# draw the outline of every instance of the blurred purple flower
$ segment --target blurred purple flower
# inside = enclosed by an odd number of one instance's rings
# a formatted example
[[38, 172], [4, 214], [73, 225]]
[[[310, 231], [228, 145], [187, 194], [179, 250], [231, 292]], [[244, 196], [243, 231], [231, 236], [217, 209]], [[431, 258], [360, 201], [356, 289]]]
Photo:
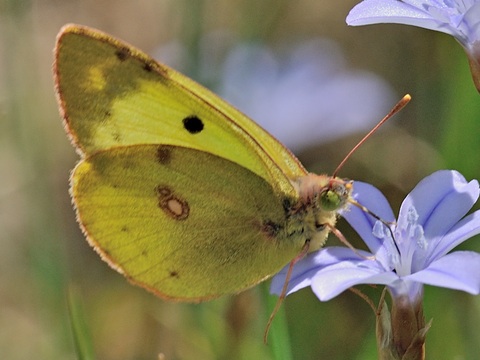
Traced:
[[[300, 44], [294, 49], [288, 49], [279, 58], [263, 45], [251, 43], [240, 43], [230, 47], [232, 39], [225, 34], [215, 33], [205, 38], [201, 45], [200, 63], [198, 67], [197, 80], [208, 85], [217, 93], [261, 125], [287, 146], [293, 150], [335, 139], [352, 133], [365, 131], [383, 117], [395, 100], [394, 92], [387, 82], [372, 73], [364, 71], [354, 71], [348, 68], [344, 58], [336, 43], [328, 40], [314, 40]], [[166, 47], [161, 58], [175, 67], [185, 63], [185, 52], [178, 45]]]
[[348, 25], [364, 25], [382, 23], [396, 23], [416, 26], [449, 34], [456, 38], [465, 50], [469, 60], [473, 78], [478, 90], [480, 90], [480, 0], [475, 0], [364, 0], [352, 9], [346, 19]]
[[[354, 206], [345, 211], [343, 215], [364, 240], [370, 251], [357, 251], [366, 257], [375, 256], [374, 260], [362, 258], [350, 249], [342, 247], [328, 247], [309, 255], [295, 265], [288, 289], [288, 295], [309, 285], [322, 302], [331, 299], [350, 287], [360, 284], [382, 284], [387, 286], [394, 300], [407, 297], [412, 304], [422, 300], [424, 284], [460, 290], [473, 294], [480, 294], [480, 254], [472, 251], [457, 251], [448, 253], [455, 247], [480, 232], [480, 210], [465, 216], [479, 198], [479, 183], [475, 180], [468, 182], [458, 172], [445, 170], [436, 172], [422, 180], [404, 200], [396, 223], [389, 229], [381, 222]], [[354, 187], [354, 198], [383, 219], [393, 223], [394, 215], [385, 197], [374, 186], [356, 181]], [[274, 277], [271, 289], [272, 293], [279, 294], [285, 281], [286, 268]]]

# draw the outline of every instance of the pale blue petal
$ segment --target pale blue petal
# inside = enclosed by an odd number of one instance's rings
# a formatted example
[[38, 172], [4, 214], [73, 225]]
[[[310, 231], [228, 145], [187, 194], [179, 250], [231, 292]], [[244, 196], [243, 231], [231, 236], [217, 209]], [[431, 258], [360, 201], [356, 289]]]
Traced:
[[[378, 267], [372, 266], [375, 260], [369, 260], [371, 262], [370, 266], [362, 266], [354, 262], [344, 262], [328, 267], [317, 273], [311, 281], [312, 290], [321, 301], [327, 301], [338, 295], [349, 288], [361, 284], [381, 284], [388, 285], [393, 283], [399, 279], [398, 275], [392, 271], [385, 272], [379, 265]], [[362, 260], [363, 263], [368, 260]]]
[[480, 233], [480, 210], [479, 210], [469, 215], [456, 224], [445, 236], [438, 241], [436, 245], [429, 253], [426, 263], [427, 264], [443, 256], [460, 244], [474, 236]]
[[384, 22], [389, 23], [396, 22], [394, 23], [408, 24], [404, 20], [411, 21], [410, 19], [427, 20], [432, 18], [428, 12], [416, 7], [397, 0], [364, 0], [358, 4], [351, 10], [346, 19], [347, 25], [362, 25], [375, 24]]
[[456, 0], [452, 1], [406, 0], [401, 1], [397, 0], [365, 0], [353, 8], [347, 18], [348, 25], [364, 25], [382, 23], [395, 23], [416, 26], [449, 34], [455, 37], [467, 50], [471, 50], [474, 43], [478, 41], [480, 34], [480, 3], [477, 1], [462, 1]]
[[[391, 222], [396, 221], [392, 210], [387, 200], [381, 192], [372, 185], [358, 181], [355, 181], [353, 187], [353, 198], [359, 203], [386, 221]], [[350, 205], [348, 209], [341, 212], [341, 214], [357, 232], [373, 254], [376, 254], [378, 250], [383, 244], [383, 240], [379, 239], [372, 234], [373, 226], [377, 220], [367, 213], [354, 205]]]
[[435, 243], [439, 240], [438, 236], [442, 236], [446, 233], [462, 219], [470, 210], [477, 201], [480, 189], [476, 180], [466, 183], [465, 179], [462, 176], [463, 182], [455, 181], [454, 184], [454, 189], [442, 199], [432, 211], [428, 219], [423, 225], [426, 237], [428, 237], [430, 243]]
[[480, 294], [480, 254], [469, 251], [457, 251], [450, 254], [448, 254], [433, 262], [425, 269], [408, 276], [404, 277], [404, 279], [418, 282], [430, 285], [460, 290], [473, 294]]
[[385, 23], [393, 23], [410, 25], [446, 33], [456, 37], [462, 37], [462, 34], [449, 23], [448, 14], [444, 14], [442, 9], [436, 9], [435, 14], [426, 10], [425, 1], [409, 1], [410, 4], [402, 1], [394, 0], [364, 0], [353, 8], [347, 17], [347, 24], [352, 26]]
[[467, 37], [467, 41], [461, 41], [462, 44], [470, 50], [473, 44], [480, 39], [480, 2], [476, 2], [465, 14], [463, 18], [464, 27], [464, 31]]
[[[325, 250], [327, 249], [322, 249], [317, 252], [309, 254], [294, 265], [291, 277], [288, 286], [288, 294], [295, 292], [311, 284], [311, 279], [321, 266], [327, 266], [332, 264], [338, 262], [338, 259]], [[270, 292], [274, 294], [280, 295], [284, 286], [287, 273], [290, 265], [288, 264], [272, 278], [270, 289]]]
[[[320, 271], [325, 268], [343, 262], [358, 263], [366, 260], [348, 248], [344, 247], [328, 247], [307, 255], [306, 257], [294, 265], [290, 281], [289, 281], [287, 294], [295, 292], [311, 284], [311, 279]], [[286, 276], [289, 266], [289, 264], [273, 277], [270, 290], [274, 294], [280, 294], [284, 285]], [[358, 253], [366, 258], [373, 255], [367, 252], [359, 250]], [[368, 260], [370, 263], [376, 263], [372, 266], [378, 266], [375, 261]]]
[[417, 223], [424, 227], [424, 235], [429, 241], [435, 237], [441, 237], [463, 217], [473, 205], [478, 198], [479, 191], [478, 184], [476, 180], [467, 183], [464, 177], [456, 171], [444, 170], [436, 172], [422, 180], [405, 199], [401, 206], [398, 219], [398, 228], [407, 228], [408, 216], [409, 210], [413, 207], [418, 215]]

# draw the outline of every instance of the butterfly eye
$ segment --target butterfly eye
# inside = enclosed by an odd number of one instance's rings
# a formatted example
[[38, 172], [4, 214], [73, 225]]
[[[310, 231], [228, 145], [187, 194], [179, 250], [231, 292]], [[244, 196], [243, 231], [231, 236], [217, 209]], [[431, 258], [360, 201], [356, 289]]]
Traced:
[[324, 191], [322, 193], [320, 196], [320, 205], [323, 210], [328, 211], [334, 211], [344, 206], [353, 185], [350, 181], [346, 182], [342, 181], [343, 182], [336, 182]]
[[341, 201], [340, 195], [333, 189], [329, 189], [327, 190], [321, 194], [320, 201], [320, 205], [323, 210], [328, 211], [333, 211], [337, 209], [340, 205]]

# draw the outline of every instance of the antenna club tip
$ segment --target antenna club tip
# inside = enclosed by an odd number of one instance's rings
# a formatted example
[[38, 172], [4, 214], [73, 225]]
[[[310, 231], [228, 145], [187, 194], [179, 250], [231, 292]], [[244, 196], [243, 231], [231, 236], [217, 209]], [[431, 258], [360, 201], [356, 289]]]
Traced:
[[334, 179], [337, 175], [338, 171], [342, 168], [344, 164], [357, 149], [361, 145], [385, 122], [396, 114], [410, 102], [411, 98], [410, 94], [406, 94], [390, 111], [377, 125], [360, 140], [357, 144], [345, 157], [342, 161], [337, 167], [333, 173]]

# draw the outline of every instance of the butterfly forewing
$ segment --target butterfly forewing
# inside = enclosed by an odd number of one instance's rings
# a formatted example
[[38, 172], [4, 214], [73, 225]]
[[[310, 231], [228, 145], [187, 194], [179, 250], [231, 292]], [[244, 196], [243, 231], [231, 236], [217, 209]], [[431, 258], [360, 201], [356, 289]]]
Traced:
[[113, 147], [141, 144], [167, 144], [188, 147], [211, 153], [230, 160], [252, 171], [267, 180], [276, 191], [295, 196], [290, 180], [306, 174], [305, 170], [295, 157], [282, 145], [264, 130], [231, 106], [206, 89], [164, 65], [158, 63], [140, 51], [103, 33], [80, 26], [71, 25], [63, 28], [57, 40], [54, 70], [56, 81], [56, 88], [67, 128], [73, 141], [81, 152], [88, 155], [96, 151]]

